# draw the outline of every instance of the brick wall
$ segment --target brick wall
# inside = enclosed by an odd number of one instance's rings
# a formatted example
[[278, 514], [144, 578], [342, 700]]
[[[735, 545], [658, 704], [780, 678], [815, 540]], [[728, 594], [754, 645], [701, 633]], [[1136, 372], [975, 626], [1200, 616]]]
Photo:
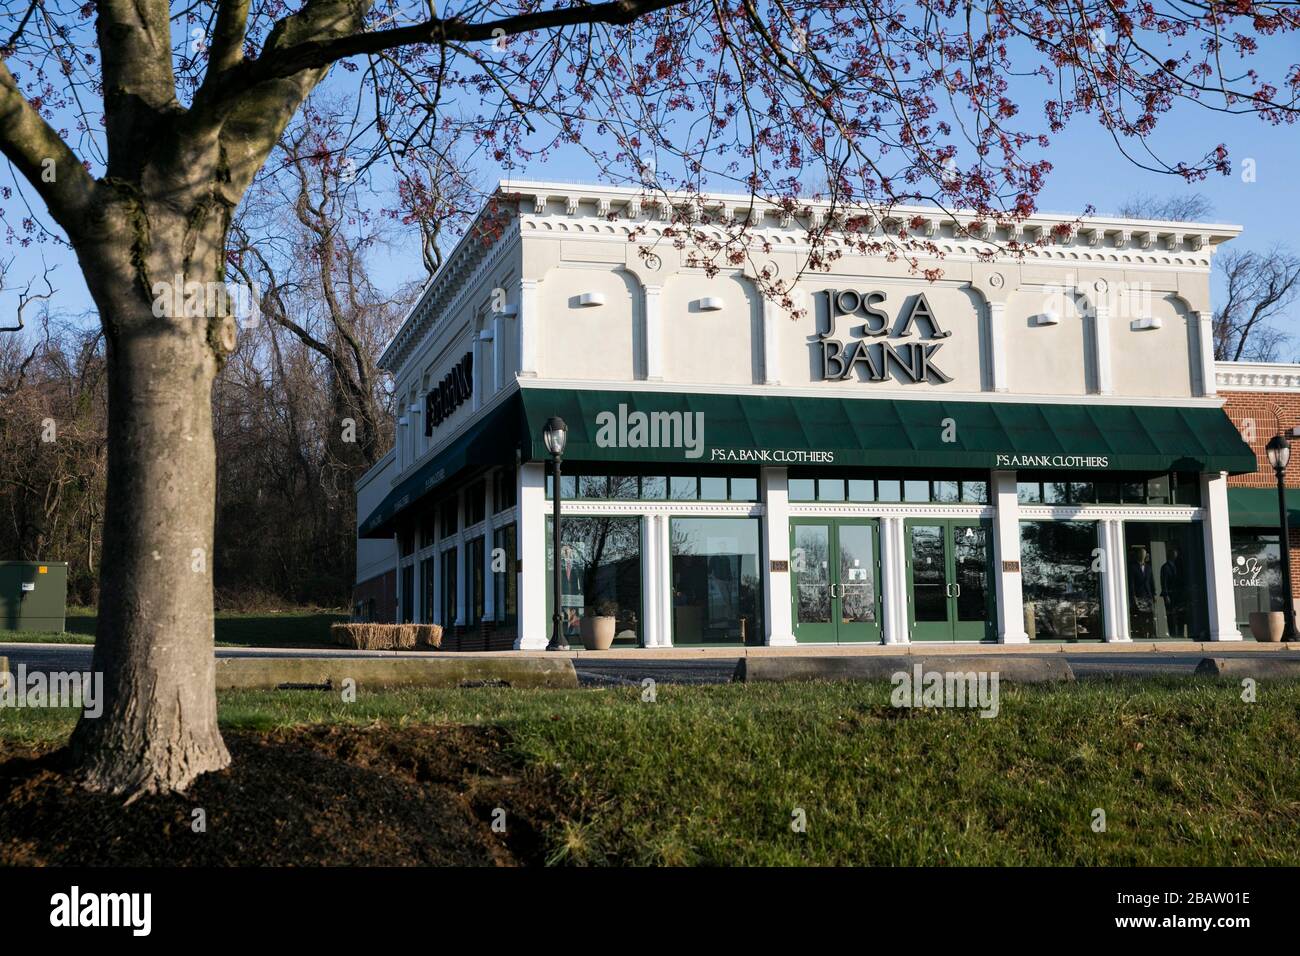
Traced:
[[[1275, 474], [1267, 459], [1265, 445], [1276, 434], [1289, 431], [1300, 423], [1300, 392], [1244, 392], [1220, 391], [1225, 400], [1225, 411], [1256, 453], [1258, 468], [1256, 473], [1229, 477], [1229, 486], [1274, 489], [1276, 485]], [[1300, 527], [1289, 527], [1289, 538], [1293, 593], [1300, 595]], [[1284, 476], [1287, 488], [1300, 488], [1300, 438], [1291, 438], [1292, 454]]]
[[[1275, 434], [1287, 431], [1300, 424], [1300, 392], [1292, 393], [1238, 392], [1224, 391], [1219, 394], [1225, 398], [1225, 412], [1248, 440], [1253, 431], [1253, 441], [1249, 441], [1256, 454], [1260, 467], [1254, 474], [1229, 477], [1229, 485], [1236, 487], [1275, 487], [1274, 473], [1267, 460], [1265, 445]], [[1300, 439], [1292, 439], [1292, 456], [1285, 474], [1286, 486], [1300, 488]]]
[[396, 573], [394, 569], [382, 574], [355, 585], [353, 592], [353, 609], [359, 602], [362, 606], [362, 618], [368, 617], [369, 602], [373, 599], [374, 603], [373, 621], [391, 623], [396, 621], [397, 609], [396, 586]]

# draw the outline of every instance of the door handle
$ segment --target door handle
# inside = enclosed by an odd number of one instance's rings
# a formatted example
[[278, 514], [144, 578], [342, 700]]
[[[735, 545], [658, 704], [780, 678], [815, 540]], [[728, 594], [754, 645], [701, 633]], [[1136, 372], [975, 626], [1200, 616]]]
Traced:
[[952, 586], [955, 588], [954, 597], [960, 597], [961, 591], [960, 583], [954, 582]]
[[830, 595], [831, 598], [834, 599], [838, 597], [837, 590], [837, 586], [833, 583], [829, 585]]

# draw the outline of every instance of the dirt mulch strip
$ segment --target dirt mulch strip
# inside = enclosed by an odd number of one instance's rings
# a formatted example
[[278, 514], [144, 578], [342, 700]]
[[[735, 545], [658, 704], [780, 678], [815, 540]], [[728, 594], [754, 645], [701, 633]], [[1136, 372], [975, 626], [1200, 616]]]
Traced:
[[[64, 751], [40, 751], [0, 742], [0, 865], [108, 865], [173, 866], [283, 865], [530, 865], [545, 862], [541, 834], [559, 801], [557, 783], [524, 766], [510, 751], [508, 735], [500, 728], [461, 726], [348, 728], [321, 726], [270, 733], [229, 733], [224, 736], [234, 761], [229, 769], [200, 777], [185, 795], [146, 796], [125, 807], [121, 798], [85, 792], [63, 773]], [[493, 831], [494, 810], [505, 809], [505, 834]], [[193, 832], [194, 810], [206, 812], [206, 832]]]

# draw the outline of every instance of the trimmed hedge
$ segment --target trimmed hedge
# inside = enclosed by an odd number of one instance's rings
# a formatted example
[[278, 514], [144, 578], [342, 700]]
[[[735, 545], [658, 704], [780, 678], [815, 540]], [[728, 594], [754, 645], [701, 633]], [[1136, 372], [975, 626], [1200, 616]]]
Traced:
[[442, 645], [442, 629], [441, 625], [420, 624], [343, 623], [331, 625], [332, 638], [339, 646], [364, 650], [411, 650], [420, 647], [435, 649]]

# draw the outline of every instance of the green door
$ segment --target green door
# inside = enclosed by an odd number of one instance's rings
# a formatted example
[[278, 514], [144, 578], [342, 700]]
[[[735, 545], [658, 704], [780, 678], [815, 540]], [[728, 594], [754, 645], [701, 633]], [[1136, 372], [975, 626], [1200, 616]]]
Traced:
[[909, 622], [912, 641], [976, 641], [995, 638], [995, 614], [990, 576], [991, 542], [991, 522], [979, 519], [942, 519], [918, 518], [906, 520]]
[[796, 640], [801, 643], [856, 643], [881, 641], [880, 612], [878, 523], [875, 519], [802, 518], [791, 520], [791, 572], [793, 621]]

